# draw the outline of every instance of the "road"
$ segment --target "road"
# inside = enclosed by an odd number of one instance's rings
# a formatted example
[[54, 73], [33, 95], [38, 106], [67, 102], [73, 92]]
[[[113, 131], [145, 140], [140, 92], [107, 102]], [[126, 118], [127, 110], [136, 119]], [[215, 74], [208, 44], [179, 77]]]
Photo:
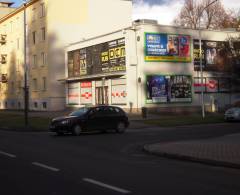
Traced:
[[46, 132], [38, 133], [32, 133], [0, 131], [0, 195], [7, 195], [103, 195], [134, 194], [141, 195], [195, 194], [193, 195], [212, 194], [225, 195], [240, 194], [240, 170], [221, 167], [216, 167], [190, 162], [167, 159], [147, 154], [142, 151], [142, 145], [157, 142], [164, 142], [197, 139], [215, 137], [240, 131], [240, 124], [233, 124], [208, 125], [170, 128], [150, 128], [134, 130], [130, 129], [124, 134], [116, 134], [112, 132], [84, 134], [78, 137], [69, 135], [61, 136], [56, 136]]

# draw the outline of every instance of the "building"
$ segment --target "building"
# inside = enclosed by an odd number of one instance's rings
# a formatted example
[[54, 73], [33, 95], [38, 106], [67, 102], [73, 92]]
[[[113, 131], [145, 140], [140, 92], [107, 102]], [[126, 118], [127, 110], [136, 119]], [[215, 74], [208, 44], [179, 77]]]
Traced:
[[1, 18], [6, 15], [10, 13], [16, 9], [12, 7], [10, 7], [14, 4], [12, 2], [6, 1], [0, 1], [0, 18]]
[[[120, 106], [131, 111], [140, 111], [142, 107], [159, 111], [191, 111], [200, 109], [201, 101], [201, 90], [204, 89], [204, 99], [206, 110], [213, 111], [223, 108], [240, 100], [240, 89], [237, 85], [232, 86], [232, 64], [225, 55], [224, 48], [229, 43], [228, 37], [239, 36], [239, 32], [231, 31], [213, 31], [201, 30], [202, 46], [203, 82], [202, 86], [200, 76], [199, 39], [199, 31], [190, 29], [171, 26], [158, 25], [156, 21], [150, 20], [140, 20], [134, 22], [130, 27], [101, 36], [94, 37], [71, 44], [66, 49], [66, 72], [65, 76], [66, 84], [66, 102], [68, 106], [77, 107], [88, 105], [108, 104]], [[238, 63], [236, 68], [240, 68]]]
[[[62, 110], [65, 108], [65, 84], [59, 80], [65, 77], [65, 52], [65, 46], [70, 43], [91, 38], [127, 27], [131, 24], [132, 2], [124, 0], [73, 0], [69, 1], [63, 0], [30, 0], [24, 5], [16, 9], [10, 8], [12, 4], [1, 1], [0, 6], [6, 6], [3, 8], [12, 12], [4, 12], [0, 19], [0, 109], [22, 109], [24, 106], [24, 72], [27, 71], [28, 78], [30, 110], [47, 110], [45, 111]], [[27, 31], [26, 40], [26, 48], [27, 52], [26, 61], [24, 65], [24, 27]], [[26, 25], [24, 25], [24, 10], [26, 14]]]

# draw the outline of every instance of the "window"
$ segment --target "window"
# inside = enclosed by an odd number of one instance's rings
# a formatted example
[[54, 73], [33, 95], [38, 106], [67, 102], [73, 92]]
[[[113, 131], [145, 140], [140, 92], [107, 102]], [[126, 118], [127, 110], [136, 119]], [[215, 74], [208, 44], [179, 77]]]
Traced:
[[46, 89], [46, 77], [42, 77], [42, 90], [45, 91]]
[[36, 68], [37, 66], [37, 55], [33, 55], [33, 68]]
[[19, 72], [20, 70], [20, 66], [21, 62], [20, 59], [17, 59], [17, 64], [16, 71]]
[[18, 102], [18, 107], [20, 110], [21, 106], [21, 102]]
[[44, 66], [46, 62], [46, 57], [44, 52], [42, 52], [41, 55], [41, 62], [42, 66]]
[[45, 35], [46, 37], [45, 28], [44, 26], [42, 29], [41, 27], [41, 35], [42, 41], [45, 41], [45, 37], [46, 39]]
[[40, 17], [44, 17], [45, 15], [45, 4], [43, 2], [40, 6]]
[[18, 81], [17, 86], [18, 84], [17, 89], [18, 87], [18, 93], [22, 92], [21, 91], [21, 81]]
[[32, 21], [33, 23], [36, 19], [36, 8], [33, 8], [32, 11]]
[[42, 102], [42, 106], [45, 110], [47, 107], [47, 102]]
[[38, 108], [38, 103], [36, 102], [34, 102], [34, 108]]
[[34, 31], [32, 32], [33, 44], [37, 43], [36, 42], [36, 31]]
[[37, 91], [38, 89], [37, 79], [35, 79], [37, 78], [33, 79], [33, 91]]

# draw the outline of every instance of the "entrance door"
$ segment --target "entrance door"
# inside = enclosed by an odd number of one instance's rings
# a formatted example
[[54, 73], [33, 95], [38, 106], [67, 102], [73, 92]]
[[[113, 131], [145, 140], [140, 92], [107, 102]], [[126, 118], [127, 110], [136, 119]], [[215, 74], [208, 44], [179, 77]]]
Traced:
[[107, 105], [109, 103], [108, 100], [109, 99], [108, 94], [108, 87], [106, 86], [104, 87], [96, 87], [96, 104], [99, 105], [103, 105], [101, 104]]

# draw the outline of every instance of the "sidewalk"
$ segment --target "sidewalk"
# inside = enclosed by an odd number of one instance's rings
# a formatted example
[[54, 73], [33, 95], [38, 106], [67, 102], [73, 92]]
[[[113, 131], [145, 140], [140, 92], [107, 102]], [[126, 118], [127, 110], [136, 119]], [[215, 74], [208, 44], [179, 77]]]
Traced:
[[240, 133], [238, 134], [233, 134], [211, 139], [208, 139], [192, 141], [171, 142], [169, 143], [158, 143], [144, 146], [144, 150], [152, 154], [158, 155], [164, 157], [176, 159], [189, 161], [198, 162], [211, 165], [228, 167], [240, 169]]

